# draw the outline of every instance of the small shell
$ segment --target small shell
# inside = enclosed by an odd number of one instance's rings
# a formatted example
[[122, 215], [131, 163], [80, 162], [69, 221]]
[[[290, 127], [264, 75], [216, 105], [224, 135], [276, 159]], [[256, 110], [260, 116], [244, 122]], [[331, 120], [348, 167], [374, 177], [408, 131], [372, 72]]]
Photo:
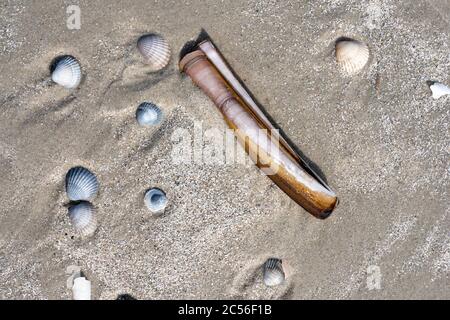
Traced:
[[141, 104], [140, 104], [136, 111], [136, 118], [138, 123], [142, 126], [149, 126], [156, 125], [160, 123], [162, 119], [162, 112], [158, 106], [152, 103], [145, 102]]
[[450, 95], [450, 88], [443, 84], [439, 82], [435, 82], [430, 85], [430, 88], [432, 92], [432, 96], [434, 99], [438, 99], [443, 96], [448, 95]]
[[335, 49], [336, 60], [339, 66], [346, 75], [352, 75], [358, 73], [367, 63], [370, 55], [368, 46], [364, 43], [356, 40], [347, 39], [345, 40], [341, 40], [336, 42]]
[[281, 260], [274, 258], [269, 258], [264, 265], [263, 277], [264, 283], [268, 286], [274, 286], [282, 284], [285, 280], [285, 273], [284, 273]]
[[74, 57], [70, 56], [64, 56], [57, 59], [52, 68], [52, 72], [51, 77], [54, 82], [68, 89], [72, 89], [77, 87], [81, 80], [81, 68], [79, 63]]
[[73, 296], [73, 300], [91, 300], [91, 282], [84, 277], [79, 277], [74, 279], [73, 287], [72, 288]]
[[66, 175], [65, 185], [67, 194], [69, 199], [73, 201], [78, 201], [82, 200], [86, 201], [91, 200], [95, 197], [97, 193], [99, 188], [99, 184], [96, 177], [92, 172], [87, 169], [83, 167], [75, 167], [70, 169]]
[[93, 235], [97, 228], [97, 224], [96, 213], [94, 207], [89, 202], [83, 201], [79, 203], [72, 206], [68, 209], [69, 213], [69, 217], [74, 228], [84, 237]]
[[70, 275], [66, 282], [66, 286], [68, 289], [72, 289], [74, 280], [75, 279], [82, 276], [81, 267], [74, 265], [72, 265], [66, 268], [66, 274]]
[[153, 188], [149, 190], [148, 190], [145, 195], [144, 197], [144, 201], [147, 207], [152, 213], [153, 215], [157, 216], [163, 214], [167, 205], [168, 201], [165, 193], [161, 190], [157, 188]]
[[146, 64], [150, 65], [155, 70], [160, 70], [164, 68], [168, 64], [170, 60], [171, 54], [170, 48], [166, 40], [159, 35], [155, 34], [149, 34], [140, 37], [137, 43], [137, 47], [139, 51], [144, 58]]

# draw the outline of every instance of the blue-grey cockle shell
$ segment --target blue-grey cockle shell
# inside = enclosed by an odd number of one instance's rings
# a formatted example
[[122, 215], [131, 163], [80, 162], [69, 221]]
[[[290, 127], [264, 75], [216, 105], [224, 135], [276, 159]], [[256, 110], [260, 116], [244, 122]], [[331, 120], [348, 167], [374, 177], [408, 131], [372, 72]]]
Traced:
[[141, 104], [140, 104], [136, 111], [136, 118], [138, 123], [142, 126], [149, 126], [156, 125], [160, 123], [163, 115], [161, 109], [153, 103], [145, 102]]
[[282, 265], [282, 261], [278, 259], [274, 258], [269, 258], [264, 265], [263, 276], [264, 283], [268, 286], [274, 286], [282, 284], [285, 280], [285, 274]]
[[66, 175], [65, 184], [67, 194], [69, 199], [73, 201], [78, 201], [82, 200], [87, 201], [92, 200], [97, 194], [99, 188], [99, 184], [96, 177], [92, 172], [85, 168], [78, 166], [70, 169]]
[[153, 215], [157, 216], [163, 214], [167, 205], [168, 201], [168, 200], [165, 193], [161, 190], [157, 188], [153, 188], [149, 190], [148, 190], [145, 195], [144, 197], [144, 201], [147, 207], [151, 212]]
[[97, 228], [97, 222], [96, 213], [94, 208], [91, 203], [85, 201], [81, 201], [80, 203], [70, 206], [68, 210], [69, 217], [74, 228], [84, 237], [88, 236], [93, 235]]
[[155, 71], [163, 69], [170, 61], [171, 53], [170, 47], [165, 39], [159, 35], [155, 34], [148, 34], [140, 37], [137, 42], [137, 47], [139, 51], [144, 58], [144, 62], [152, 67]]
[[74, 57], [70, 56], [64, 56], [57, 59], [53, 68], [51, 76], [52, 80], [56, 83], [68, 89], [72, 89], [77, 87], [81, 81], [81, 68], [79, 63]]

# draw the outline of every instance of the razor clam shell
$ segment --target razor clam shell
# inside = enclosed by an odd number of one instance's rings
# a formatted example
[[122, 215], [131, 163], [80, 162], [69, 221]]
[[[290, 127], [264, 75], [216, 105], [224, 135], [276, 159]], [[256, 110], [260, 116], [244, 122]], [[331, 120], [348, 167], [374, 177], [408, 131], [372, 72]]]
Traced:
[[274, 258], [269, 258], [264, 265], [263, 278], [265, 285], [270, 286], [275, 286], [283, 284], [285, 280], [285, 273], [284, 273], [281, 260]]
[[144, 59], [144, 62], [149, 65], [155, 70], [160, 70], [167, 66], [170, 60], [171, 56], [171, 51], [169, 46], [167, 42], [164, 38], [159, 35], [155, 34], [149, 34], [140, 37], [137, 43], [137, 47]]
[[430, 85], [430, 90], [432, 91], [432, 95], [433, 99], [438, 99], [446, 95], [450, 95], [450, 88], [447, 86], [439, 82], [434, 82], [434, 83]]
[[54, 82], [68, 89], [72, 89], [77, 87], [81, 81], [82, 74], [81, 73], [81, 68], [79, 63], [74, 57], [70, 56], [63, 56], [57, 60], [53, 71], [52, 72], [51, 77]]
[[324, 186], [331, 191], [331, 189], [328, 185], [316, 172], [292, 147], [285, 139], [282, 135], [279, 135], [278, 131], [265, 114], [261, 110], [248, 91], [239, 81], [223, 57], [211, 41], [207, 40], [199, 44], [200, 50], [204, 52], [208, 58], [218, 70], [221, 75], [228, 81], [230, 85], [248, 106], [252, 112], [256, 114], [266, 126], [268, 130], [271, 130], [271, 134], [274, 138], [279, 140], [284, 147], [290, 152], [292, 156], [300, 162], [303, 166], [307, 168], [312, 175]]
[[364, 68], [367, 63], [369, 59], [370, 54], [368, 46], [364, 43], [356, 40], [342, 40], [336, 42], [335, 50], [336, 60], [343, 73], [347, 75], [352, 75], [357, 73]]
[[65, 184], [66, 188], [66, 192], [70, 200], [74, 201], [78, 201], [82, 200], [86, 201], [91, 200], [96, 196], [99, 188], [99, 184], [97, 179], [95, 175], [90, 171], [83, 167], [79, 166], [70, 169], [66, 175]]
[[[285, 148], [281, 147], [279, 143], [273, 140], [270, 134], [259, 135], [260, 129], [267, 129], [263, 121], [238, 96], [235, 90], [224, 78], [219, 69], [212, 62], [202, 50], [195, 50], [182, 57], [179, 64], [180, 69], [189, 76], [192, 80], [214, 103], [223, 116], [229, 127], [232, 128], [238, 141], [244, 148], [246, 152], [256, 165], [267, 175], [288, 195], [296, 202], [316, 217], [323, 219], [329, 216], [338, 203], [337, 195], [312, 174]], [[268, 159], [271, 167], [264, 166], [260, 160], [260, 156]]]
[[152, 213], [153, 215], [157, 216], [163, 214], [167, 205], [168, 201], [166, 194], [161, 190], [157, 188], [153, 188], [149, 190], [145, 194], [144, 198], [144, 202], [147, 207]]
[[90, 236], [94, 234], [97, 228], [97, 223], [96, 212], [94, 208], [91, 203], [84, 201], [71, 206], [68, 210], [69, 217], [74, 228], [84, 237]]
[[156, 105], [152, 103], [146, 102], [140, 104], [136, 111], [136, 119], [138, 123], [142, 126], [152, 126], [161, 123], [162, 118], [163, 114], [160, 108]]

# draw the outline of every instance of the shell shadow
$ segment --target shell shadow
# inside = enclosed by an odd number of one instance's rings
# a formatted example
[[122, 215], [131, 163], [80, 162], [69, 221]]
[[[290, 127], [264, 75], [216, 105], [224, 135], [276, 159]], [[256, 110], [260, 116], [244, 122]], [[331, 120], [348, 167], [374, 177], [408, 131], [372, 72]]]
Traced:
[[336, 44], [343, 41], [355, 41], [355, 39], [349, 37], [343, 36], [339, 37], [333, 42]]
[[133, 92], [145, 91], [155, 86], [162, 81], [174, 75], [175, 73], [173, 69], [169, 69], [167, 65], [166, 67], [159, 71], [145, 73], [150, 76], [150, 77], [151, 78], [140, 81], [130, 82], [129, 83], [122, 86], [124, 88]]
[[126, 294], [119, 294], [116, 299], [117, 300], [139, 300], [132, 296], [133, 295], [128, 294], [124, 293]]
[[[33, 124], [38, 122], [49, 116], [50, 114], [62, 111], [70, 106], [78, 97], [72, 93], [53, 104], [48, 104], [44, 105], [44, 107], [28, 117], [22, 122], [22, 125], [25, 126], [29, 124]], [[61, 120], [64, 121], [63, 117]]]
[[[318, 181], [323, 184], [327, 188], [329, 188], [327, 179], [321, 168], [301, 151], [286, 134], [282, 129], [274, 120], [262, 105], [256, 98], [248, 88], [242, 80], [234, 71], [228, 63], [227, 64], [229, 68], [233, 74], [257, 105], [279, 133], [300, 157], [301, 164], [308, 173], [314, 177], [318, 178]], [[198, 49], [198, 44], [205, 40], [208, 40], [212, 42], [218, 52], [221, 53], [217, 46], [209, 35], [203, 27], [195, 40], [191, 40], [184, 44], [180, 52], [179, 57], [180, 60], [187, 54], [197, 49]]]

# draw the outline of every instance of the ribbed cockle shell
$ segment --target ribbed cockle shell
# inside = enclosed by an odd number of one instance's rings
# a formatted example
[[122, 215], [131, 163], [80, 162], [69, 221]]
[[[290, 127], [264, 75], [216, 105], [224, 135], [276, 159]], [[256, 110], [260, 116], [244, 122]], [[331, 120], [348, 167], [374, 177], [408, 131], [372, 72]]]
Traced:
[[146, 102], [142, 102], [139, 106], [136, 111], [136, 119], [138, 123], [142, 126], [151, 126], [159, 124], [161, 122], [163, 114], [160, 108], [156, 105], [152, 103]]
[[335, 51], [336, 59], [337, 63], [343, 72], [347, 75], [352, 75], [357, 73], [364, 68], [368, 61], [370, 55], [368, 46], [364, 43], [359, 41], [350, 39], [340, 40], [336, 42]]
[[155, 34], [150, 34], [139, 37], [137, 44], [137, 47], [144, 59], [144, 62], [152, 67], [155, 71], [163, 69], [169, 63], [171, 55], [171, 51], [169, 46], [167, 42], [164, 38], [159, 35]]
[[87, 169], [83, 167], [75, 167], [70, 169], [66, 175], [65, 183], [66, 189], [67, 194], [69, 199], [73, 201], [78, 201], [82, 200], [87, 201], [91, 200], [95, 197], [97, 193], [99, 188], [99, 184], [96, 177], [92, 172]]
[[285, 273], [284, 273], [281, 260], [274, 258], [269, 258], [264, 265], [263, 276], [264, 283], [268, 286], [274, 286], [282, 284], [285, 280]]
[[68, 211], [71, 222], [75, 229], [84, 237], [90, 236], [94, 234], [97, 228], [97, 222], [96, 213], [94, 208], [91, 203], [85, 201], [76, 204], [69, 207]]
[[81, 81], [81, 68], [79, 63], [74, 57], [70, 56], [64, 56], [59, 58], [55, 61], [51, 76], [52, 80], [56, 83], [68, 89], [72, 89], [77, 87]]

